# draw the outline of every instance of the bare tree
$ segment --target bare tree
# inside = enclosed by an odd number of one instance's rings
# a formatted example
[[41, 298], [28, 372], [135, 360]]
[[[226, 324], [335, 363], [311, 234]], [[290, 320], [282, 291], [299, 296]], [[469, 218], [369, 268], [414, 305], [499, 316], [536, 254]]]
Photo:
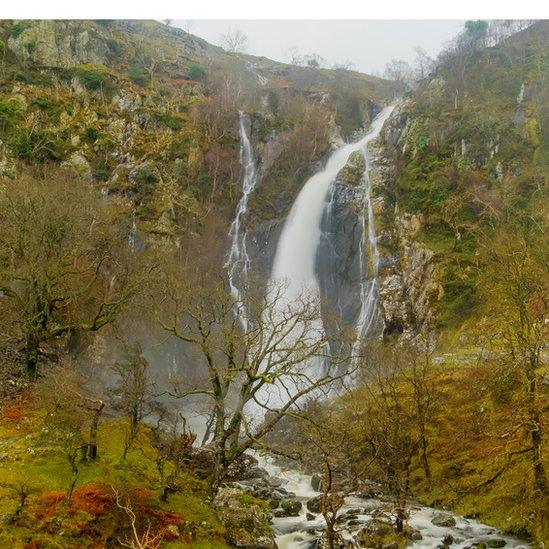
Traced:
[[166, 532], [162, 529], [156, 533], [153, 533], [149, 522], [144, 531], [140, 535], [137, 523], [137, 517], [131, 504], [128, 500], [123, 501], [119, 493], [116, 489], [111, 487], [114, 493], [116, 506], [124, 512], [130, 521], [131, 533], [131, 538], [125, 541], [119, 540], [120, 546], [132, 549], [158, 549]]
[[220, 38], [223, 47], [226, 51], [231, 52], [242, 52], [246, 49], [247, 37], [241, 29], [235, 28], [230, 28], [227, 32], [222, 34]]
[[287, 56], [291, 64], [297, 66], [302, 66], [304, 63], [304, 58], [303, 56], [300, 52], [297, 47], [294, 46], [289, 49], [287, 53]]
[[[307, 395], [326, 387], [336, 378], [323, 364], [327, 359], [327, 339], [319, 322], [319, 307], [315, 300], [307, 297], [298, 298], [290, 302], [285, 298], [283, 287], [274, 287], [264, 296], [249, 299], [245, 305], [232, 298], [225, 282], [177, 288], [177, 281], [167, 279], [163, 291], [164, 297], [158, 301], [157, 314], [162, 327], [174, 336], [192, 345], [202, 357], [202, 367], [206, 378], [202, 386], [189, 387], [182, 383], [176, 389], [176, 396], [204, 395], [210, 401], [214, 417], [211, 443], [215, 452], [215, 466], [212, 477], [212, 488], [217, 488], [224, 477], [228, 466], [268, 433], [286, 413], [300, 404]], [[245, 314], [247, 322], [242, 322], [240, 316]]]
[[413, 72], [411, 66], [406, 61], [394, 59], [386, 64], [384, 72], [385, 77], [406, 84], [410, 84], [413, 79]]
[[11, 338], [23, 346], [28, 373], [34, 378], [39, 359], [55, 359], [56, 355], [50, 347], [62, 336], [85, 331], [90, 332], [97, 331], [114, 320], [138, 289], [137, 280], [133, 278], [132, 266], [134, 262], [116, 230], [116, 224], [107, 206], [91, 188], [85, 188], [77, 182], [57, 177], [41, 181], [24, 177], [12, 185], [4, 184], [0, 188], [0, 283], [2, 310]]
[[155, 426], [151, 430], [151, 442], [157, 453], [155, 460], [162, 493], [160, 497], [161, 501], [167, 501], [170, 495], [181, 490], [180, 481], [181, 472], [190, 461], [192, 446], [197, 436], [188, 430], [185, 418], [179, 413], [169, 413], [164, 409], [158, 411], [158, 419]]
[[80, 387], [80, 380], [76, 370], [69, 362], [49, 369], [37, 390], [38, 400], [47, 413], [44, 420], [45, 426], [42, 435], [44, 439], [44, 445], [53, 449], [64, 457], [70, 466], [71, 478], [66, 495], [66, 505], [70, 504], [73, 491], [78, 481], [80, 469], [80, 462], [85, 456], [88, 444], [85, 432], [91, 418], [89, 412], [76, 395]]
[[510, 456], [526, 453], [530, 455], [533, 475], [533, 492], [538, 495], [548, 495], [548, 481], [543, 459], [544, 426], [543, 415], [546, 408], [541, 387], [542, 353], [547, 341], [548, 324], [546, 320], [548, 311], [547, 290], [549, 271], [542, 255], [547, 248], [547, 233], [543, 231], [543, 216], [537, 216], [538, 221], [533, 217], [514, 223], [509, 219], [485, 236], [482, 259], [482, 287], [491, 309], [491, 314], [483, 321], [490, 337], [490, 349], [505, 378], [514, 380], [517, 391], [515, 402], [516, 413], [511, 416], [504, 436], [507, 441], [507, 449], [504, 464], [491, 478], [495, 480], [511, 463]]
[[415, 70], [417, 79], [422, 80], [426, 78], [433, 71], [434, 67], [434, 61], [427, 53], [422, 47], [418, 46], [414, 50], [416, 54], [415, 61]]
[[148, 361], [143, 357], [140, 346], [127, 347], [124, 360], [115, 364], [113, 369], [118, 378], [112, 392], [115, 398], [114, 407], [122, 412], [128, 420], [129, 424], [126, 433], [123, 456], [125, 460], [138, 434], [142, 420], [152, 412], [152, 399], [155, 395], [154, 384], [148, 373]]

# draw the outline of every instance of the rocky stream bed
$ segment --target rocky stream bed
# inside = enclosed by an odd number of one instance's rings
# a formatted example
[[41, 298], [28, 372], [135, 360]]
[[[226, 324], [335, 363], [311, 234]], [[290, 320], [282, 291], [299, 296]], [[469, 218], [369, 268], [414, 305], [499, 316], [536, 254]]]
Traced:
[[[325, 523], [321, 511], [321, 496], [318, 478], [298, 471], [280, 466], [273, 457], [255, 454], [248, 456], [247, 472], [244, 477], [232, 482], [219, 493], [223, 505], [232, 498], [236, 499], [238, 494], [248, 494], [267, 501], [272, 511], [265, 509], [257, 511], [261, 515], [252, 517], [258, 525], [261, 519], [271, 520], [274, 537], [261, 528], [255, 534], [252, 528], [241, 528], [240, 533], [233, 541], [237, 546], [262, 548], [297, 549], [313, 548], [322, 549], [327, 546], [324, 535]], [[449, 549], [530, 548], [528, 542], [502, 533], [475, 520], [418, 504], [412, 503], [407, 508], [407, 519], [404, 531], [410, 547], [418, 549]], [[372, 547], [372, 539], [382, 540], [394, 534], [395, 515], [393, 502], [385, 498], [373, 487], [360, 493], [352, 493], [344, 498], [344, 502], [338, 513], [338, 548]], [[399, 549], [396, 541], [388, 541], [381, 544], [382, 549]]]

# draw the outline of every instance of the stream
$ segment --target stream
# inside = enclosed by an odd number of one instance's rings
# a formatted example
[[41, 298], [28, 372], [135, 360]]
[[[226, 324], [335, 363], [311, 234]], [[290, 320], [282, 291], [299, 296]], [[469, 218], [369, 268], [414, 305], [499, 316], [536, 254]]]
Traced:
[[[462, 549], [481, 547], [499, 547], [523, 549], [532, 547], [525, 541], [502, 533], [494, 528], [468, 518], [411, 502], [407, 509], [410, 514], [406, 524], [421, 535], [421, 539], [411, 540], [408, 547], [419, 549], [433, 549], [447, 547]], [[298, 516], [290, 517], [274, 517], [273, 522], [277, 546], [281, 549], [301, 549], [317, 547], [324, 525], [324, 520], [321, 514], [307, 511], [307, 502], [321, 494], [312, 488], [312, 477], [295, 470], [283, 468], [276, 463], [273, 457], [253, 453], [260, 467], [269, 473], [283, 489], [296, 496], [292, 499], [300, 501], [302, 505]], [[358, 548], [362, 547], [357, 538], [361, 531], [381, 516], [380, 511], [387, 509], [385, 516], [391, 520], [391, 502], [382, 499], [347, 496], [338, 514], [341, 518], [339, 528], [348, 547]], [[433, 524], [433, 520], [439, 523], [441, 518], [447, 522], [447, 526]]]

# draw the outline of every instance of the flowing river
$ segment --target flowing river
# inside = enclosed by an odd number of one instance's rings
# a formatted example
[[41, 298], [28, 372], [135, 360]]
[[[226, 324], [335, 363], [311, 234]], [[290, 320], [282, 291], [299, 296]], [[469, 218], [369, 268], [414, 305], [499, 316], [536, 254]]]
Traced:
[[[451, 548], [461, 549], [474, 548], [476, 544], [484, 544], [484, 547], [504, 547], [508, 549], [526, 549], [530, 547], [525, 541], [503, 534], [494, 528], [483, 524], [475, 520], [412, 503], [408, 507], [409, 517], [406, 525], [420, 533], [421, 538], [410, 542], [409, 547], [417, 549], [436, 549], [442, 547], [451, 539]], [[303, 549], [316, 547], [325, 523], [321, 514], [311, 512], [307, 507], [307, 503], [321, 494], [312, 488], [312, 476], [280, 467], [271, 456], [264, 456], [254, 453], [260, 467], [264, 469], [302, 504], [299, 516], [291, 517], [273, 518], [273, 525], [276, 535], [277, 546], [281, 549]], [[361, 530], [379, 516], [380, 510], [387, 509], [387, 516], [391, 519], [391, 502], [375, 498], [367, 498], [348, 496], [337, 515], [341, 518], [339, 526], [343, 538], [349, 547], [358, 548], [362, 547], [357, 538]], [[438, 526], [432, 523], [442, 514], [449, 521], [447, 526]]]

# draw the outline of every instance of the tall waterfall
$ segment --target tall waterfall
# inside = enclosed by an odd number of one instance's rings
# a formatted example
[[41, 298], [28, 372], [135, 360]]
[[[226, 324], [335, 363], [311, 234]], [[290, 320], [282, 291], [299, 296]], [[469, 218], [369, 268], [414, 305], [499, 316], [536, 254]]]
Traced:
[[[379, 256], [377, 249], [368, 175], [369, 159], [367, 152], [367, 145], [378, 136], [385, 122], [390, 115], [394, 107], [388, 105], [373, 121], [367, 134], [357, 141], [343, 146], [332, 153], [324, 169], [314, 175], [306, 182], [295, 201], [285, 224], [278, 243], [271, 276], [271, 282], [285, 281], [284, 295], [290, 302], [305, 292], [315, 297], [320, 295], [315, 269], [317, 249], [320, 241], [322, 216], [329, 191], [341, 170], [346, 164], [350, 155], [356, 151], [363, 151], [366, 159], [366, 195], [368, 222], [369, 252], [373, 253], [372, 270], [373, 278], [377, 279]], [[377, 282], [369, 285], [363, 280], [361, 295], [362, 305], [356, 326], [357, 330], [357, 339], [362, 337], [371, 323], [374, 313]]]
[[[240, 111], [239, 122], [240, 148], [240, 160], [244, 170], [241, 199], [238, 203], [235, 216], [228, 233], [230, 244], [225, 267], [228, 271], [230, 290], [234, 299], [242, 304], [242, 296], [238, 285], [246, 282], [250, 263], [246, 242], [247, 233], [242, 225], [248, 210], [248, 202], [257, 182], [257, 168], [252, 146], [246, 127], [246, 115]], [[241, 320], [246, 323], [245, 311], [242, 311]]]

